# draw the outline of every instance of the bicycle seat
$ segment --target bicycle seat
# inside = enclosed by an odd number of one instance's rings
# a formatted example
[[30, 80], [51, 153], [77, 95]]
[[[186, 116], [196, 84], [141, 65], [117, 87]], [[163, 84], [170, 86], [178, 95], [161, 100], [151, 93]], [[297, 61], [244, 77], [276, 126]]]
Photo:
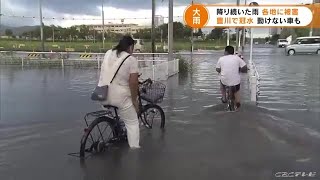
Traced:
[[118, 107], [110, 105], [103, 105], [103, 107], [108, 109], [112, 108], [117, 110], [118, 108]]

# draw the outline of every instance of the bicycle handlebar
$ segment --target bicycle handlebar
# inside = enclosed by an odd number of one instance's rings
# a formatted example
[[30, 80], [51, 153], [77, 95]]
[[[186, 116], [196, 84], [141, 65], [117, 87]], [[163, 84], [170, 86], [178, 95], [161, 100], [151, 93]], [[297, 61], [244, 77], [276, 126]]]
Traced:
[[140, 80], [139, 83], [140, 84], [152, 84], [152, 80], [149, 78], [145, 80], [141, 82]]
[[[142, 84], [152, 84], [152, 80], [149, 78], [143, 81], [139, 81], [140, 86]], [[141, 75], [141, 72], [138, 76], [139, 79], [142, 74]]]

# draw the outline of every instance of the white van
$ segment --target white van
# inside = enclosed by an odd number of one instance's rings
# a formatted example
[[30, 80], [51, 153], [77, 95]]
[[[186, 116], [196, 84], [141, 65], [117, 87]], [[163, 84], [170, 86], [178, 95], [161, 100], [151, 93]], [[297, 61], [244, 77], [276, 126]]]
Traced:
[[280, 47], [285, 47], [290, 44], [289, 43], [286, 39], [278, 39], [277, 46]]
[[142, 52], [144, 49], [144, 43], [142, 39], [134, 39], [135, 44], [134, 47], [134, 52]]
[[314, 36], [312, 37], [300, 37], [296, 39], [292, 45], [288, 45], [286, 48], [286, 54], [289, 55], [293, 55], [303, 53], [315, 53], [320, 55], [320, 36]]

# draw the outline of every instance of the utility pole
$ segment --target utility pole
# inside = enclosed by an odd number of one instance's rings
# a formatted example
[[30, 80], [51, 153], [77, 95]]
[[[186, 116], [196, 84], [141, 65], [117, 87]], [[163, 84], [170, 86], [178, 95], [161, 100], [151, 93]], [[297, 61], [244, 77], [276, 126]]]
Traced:
[[227, 31], [227, 46], [231, 45], [230, 44], [230, 28], [228, 26]]
[[39, 0], [39, 7], [40, 21], [40, 29], [41, 43], [42, 52], [46, 51], [45, 50], [44, 46], [44, 42], [43, 27], [43, 23], [42, 8], [42, 0]]
[[[249, 62], [250, 66], [252, 64], [253, 54], [253, 29], [255, 28], [250, 28], [250, 51]], [[252, 2], [248, 5], [251, 6], [258, 6], [260, 5], [256, 2]]]
[[[311, 23], [311, 25], [309, 35], [310, 37], [313, 36], [313, 27]], [[314, 6], [315, 2], [315, 0], [312, 1], [312, 6]], [[314, 11], [313, 9], [312, 14], [314, 17]]]
[[93, 29], [93, 41], [95, 44], [95, 29]]
[[[152, 24], [151, 35], [151, 39], [152, 53], [155, 53], [155, 0], [152, 0]], [[153, 56], [154, 58], [154, 55]]]
[[[242, 32], [242, 38], [243, 36], [242, 45], [242, 53], [243, 53], [246, 42], [246, 29], [247, 28], [243, 27]], [[247, 0], [245, 0], [245, 5], [247, 5]]]
[[[239, 30], [240, 30], [237, 26], [236, 29], [236, 52], [238, 52], [239, 48], [239, 40], [240, 34]], [[241, 5], [240, 4], [240, 0], [237, 0], [237, 6]]]
[[1, 1], [3, 0], [0, 0], [0, 31], [1, 29], [1, 22], [2, 14], [2, 10]]
[[[194, 28], [191, 28], [191, 55], [193, 53], [194, 47]], [[193, 0], [192, 1], [192, 6], [193, 4]]]
[[102, 47], [104, 50], [105, 46], [105, 32], [104, 17], [104, 0], [102, 0], [102, 39], [103, 45]]
[[54, 26], [52, 26], [52, 31], [53, 35], [52, 38], [54, 44], [55, 37], [54, 30]]
[[169, 13], [168, 30], [168, 53], [169, 51], [168, 56], [168, 61], [173, 60], [173, 0], [169, 0]]

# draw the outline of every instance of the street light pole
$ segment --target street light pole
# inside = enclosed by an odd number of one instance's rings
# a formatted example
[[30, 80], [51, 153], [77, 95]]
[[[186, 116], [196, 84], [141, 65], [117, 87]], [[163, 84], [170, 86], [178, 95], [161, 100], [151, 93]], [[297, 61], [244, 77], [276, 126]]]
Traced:
[[1, 29], [1, 22], [2, 10], [1, 1], [3, 0], [0, 0], [0, 31]]
[[173, 0], [169, 0], [169, 13], [168, 30], [168, 61], [173, 60]]
[[[152, 40], [151, 44], [152, 48], [152, 53], [156, 53], [155, 52], [155, 0], [152, 0], [152, 22], [151, 37], [151, 42]], [[153, 55], [154, 58], [154, 54]]]
[[104, 50], [105, 46], [105, 32], [104, 17], [104, 0], [102, 0], [102, 40], [103, 46], [102, 46]]
[[[191, 55], [193, 53], [194, 47], [194, 28], [191, 28]], [[192, 1], [192, 6], [194, 2], [193, 1], [193, 0]]]
[[[244, 49], [246, 42], [246, 29], [244, 26], [242, 33], [243, 38], [242, 43], [242, 51], [244, 51]], [[245, 0], [245, 5], [247, 5], [247, 0]]]
[[54, 26], [52, 26], [52, 31], [53, 35], [52, 39], [54, 44], [55, 37], [54, 30]]
[[230, 28], [228, 26], [227, 31], [227, 46], [231, 45], [230, 44]]
[[95, 29], [93, 29], [93, 41], [95, 44]]
[[42, 52], [44, 52], [45, 48], [44, 50], [44, 39], [43, 35], [44, 37], [43, 32], [43, 23], [42, 8], [42, 0], [39, 0], [39, 9], [40, 19], [39, 17], [40, 21], [40, 29], [41, 43]]
[[[239, 49], [239, 42], [240, 32], [238, 27], [236, 27], [236, 53]], [[241, 5], [240, 4], [240, 0], [237, 0], [237, 6]]]
[[[250, 66], [252, 64], [253, 52], [253, 28], [250, 28], [250, 53], [249, 60]], [[248, 5], [251, 6], [258, 6], [260, 5], [256, 2], [252, 2]]]

